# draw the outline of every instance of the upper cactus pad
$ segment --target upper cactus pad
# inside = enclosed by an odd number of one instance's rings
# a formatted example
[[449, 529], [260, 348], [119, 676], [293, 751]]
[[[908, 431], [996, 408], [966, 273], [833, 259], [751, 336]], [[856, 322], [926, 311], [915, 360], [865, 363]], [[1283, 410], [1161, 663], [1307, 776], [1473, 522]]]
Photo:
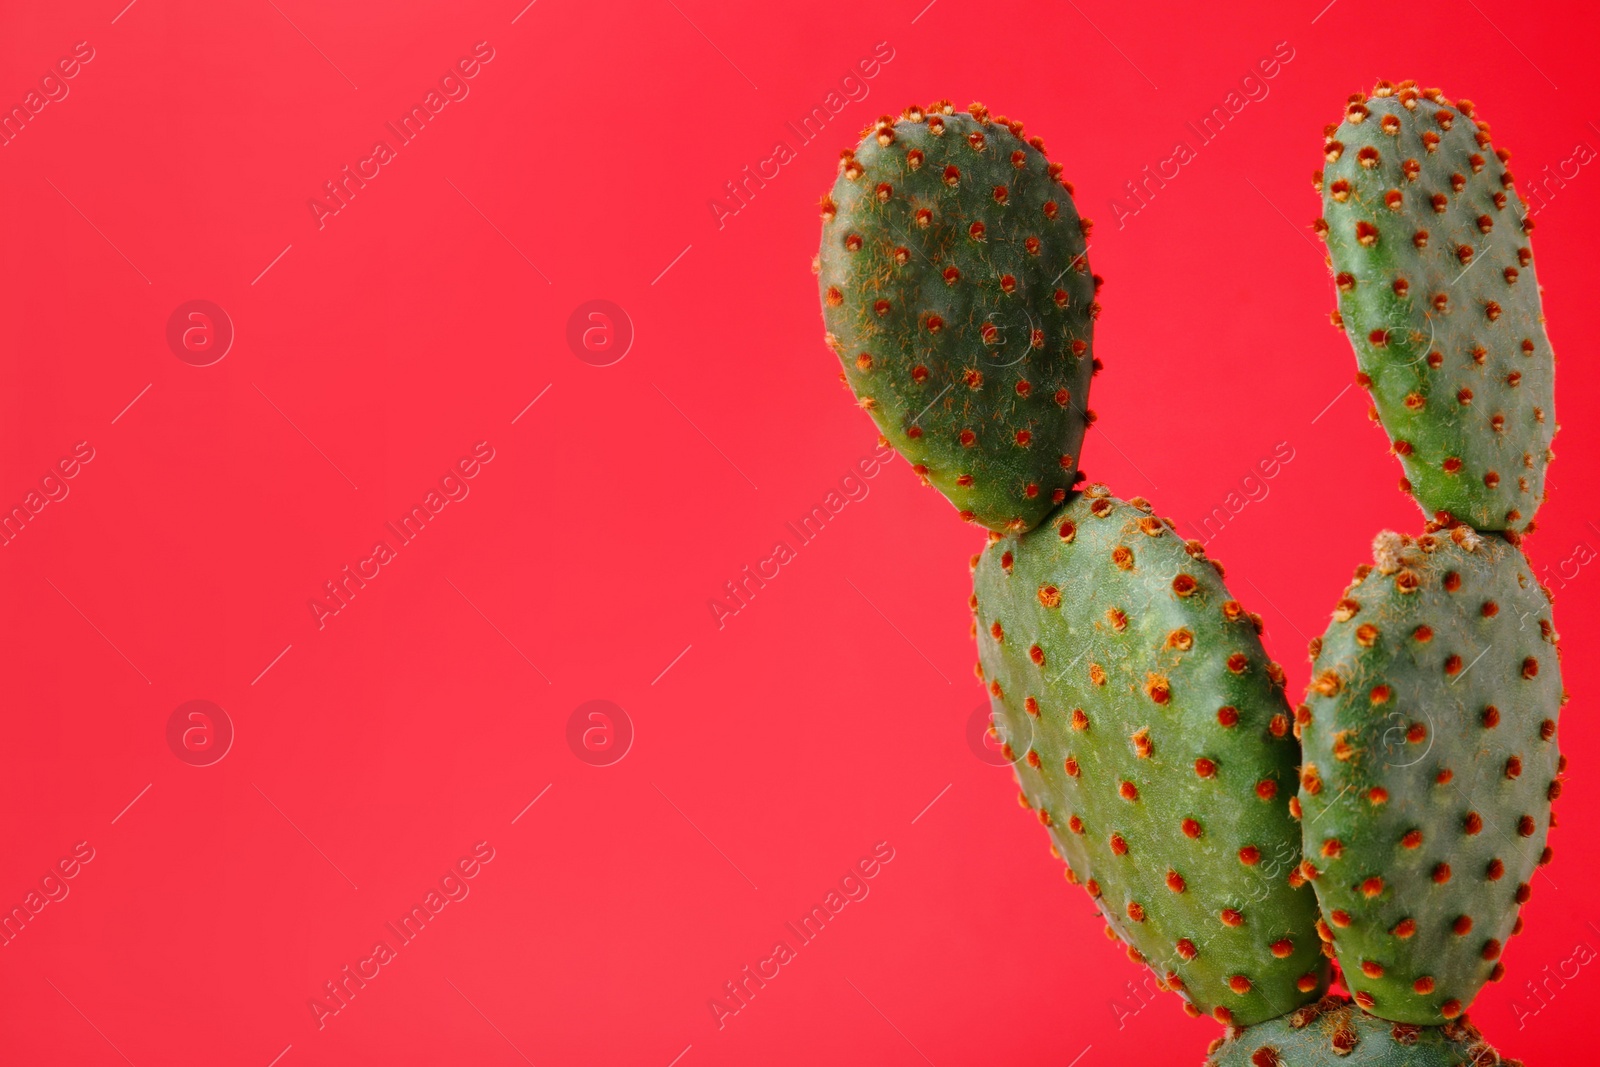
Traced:
[[1092, 337], [1097, 281], [1088, 271], [1086, 229], [1038, 138], [1022, 139], [1022, 125], [992, 116], [976, 103], [968, 115], [941, 103], [928, 111], [911, 107], [901, 119], [882, 118], [853, 152], [845, 152], [838, 180], [823, 204], [824, 223], [818, 265], [827, 340], [843, 363], [843, 376], [888, 441], [969, 518], [999, 532], [1031, 528], [1064, 499], [1076, 476], [1078, 450], [1090, 417], [1084, 406], [1093, 367]]
[[1473, 117], [1473, 105], [1406, 82], [1397, 87], [1381, 82], [1371, 97], [1358, 93], [1325, 143], [1326, 171], [1318, 176], [1325, 215], [1316, 225], [1328, 243], [1339, 293], [1339, 315], [1356, 352], [1360, 384], [1367, 386], [1405, 472], [1407, 486], [1430, 516], [1442, 511], [1479, 529], [1516, 530], [1528, 524], [1541, 500], [1553, 429], [1553, 354], [1546, 335], [1528, 235], [1533, 227], [1505, 164], [1510, 154], [1492, 148], [1487, 125]]
[[1364, 1013], [1342, 998], [1331, 996], [1281, 1018], [1233, 1034], [1214, 1048], [1204, 1067], [1428, 1067], [1461, 1067], [1465, 1065], [1521, 1067], [1519, 1061], [1503, 1060], [1465, 1018], [1438, 1028], [1388, 1022]]
[[1375, 1014], [1405, 1023], [1432, 1024], [1459, 1016], [1485, 981], [1499, 977], [1503, 943], [1520, 928], [1518, 907], [1528, 899], [1534, 867], [1549, 859], [1550, 801], [1560, 792], [1556, 724], [1562, 693], [1549, 605], [1520, 552], [1502, 538], [1459, 527], [1413, 539], [1386, 532], [1375, 541], [1376, 566], [1360, 568], [1324, 637], [1314, 644], [1314, 679], [1299, 715], [1304, 758], [1298, 799], [1303, 815], [1305, 859], [1327, 922], [1319, 930], [1333, 945], [1358, 1004]]
[[1068, 881], [1082, 881], [1115, 932], [1192, 1005], [1226, 1022], [1250, 1024], [1276, 1016], [1320, 995], [1327, 973], [1315, 930], [1315, 897], [1298, 879], [1299, 833], [1287, 807], [1298, 757], [1279, 667], [1267, 659], [1258, 637], [1259, 621], [1229, 597], [1217, 566], [1206, 560], [1198, 542], [1185, 542], [1138, 497], [1125, 504], [1092, 485], [1027, 534], [996, 539], [976, 563], [974, 604], [982, 672], [989, 684], [996, 719], [1011, 749], [1026, 805], [1035, 810], [1068, 865]]

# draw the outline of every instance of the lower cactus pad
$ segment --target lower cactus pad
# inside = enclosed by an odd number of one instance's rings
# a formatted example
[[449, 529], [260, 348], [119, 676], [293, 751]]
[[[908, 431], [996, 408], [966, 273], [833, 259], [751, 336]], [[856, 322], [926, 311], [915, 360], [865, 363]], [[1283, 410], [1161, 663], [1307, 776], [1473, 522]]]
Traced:
[[1343, 998], [1330, 996], [1281, 1018], [1237, 1032], [1214, 1047], [1205, 1067], [1384, 1067], [1521, 1067], [1520, 1061], [1503, 1059], [1464, 1018], [1439, 1028], [1389, 1022], [1364, 1013]]
[[1561, 768], [1555, 725], [1562, 698], [1557, 649], [1547, 601], [1520, 552], [1504, 539], [1459, 527], [1414, 538], [1384, 532], [1374, 544], [1376, 567], [1361, 567], [1315, 650], [1311, 692], [1298, 714], [1304, 751], [1298, 800], [1303, 811], [1305, 872], [1313, 880], [1326, 922], [1318, 929], [1332, 944], [1359, 1006], [1386, 1019], [1431, 1026], [1461, 1015], [1485, 982], [1500, 977], [1503, 943], [1521, 928], [1517, 909], [1530, 897], [1535, 867], [1551, 858], [1545, 842]]
[[1068, 863], [1067, 880], [1082, 882], [1117, 935], [1194, 1009], [1243, 1026], [1279, 1016], [1321, 995], [1328, 970], [1315, 932], [1315, 896], [1298, 880], [1299, 832], [1288, 810], [1298, 756], [1279, 667], [1267, 659], [1258, 636], [1260, 622], [1233, 600], [1198, 542], [1186, 542], [1140, 498], [1120, 502], [1099, 485], [1075, 495], [1030, 533], [994, 539], [976, 565], [974, 605], [982, 673], [989, 684], [996, 722], [1009, 740], [1025, 803], [1049, 829], [1056, 850]]

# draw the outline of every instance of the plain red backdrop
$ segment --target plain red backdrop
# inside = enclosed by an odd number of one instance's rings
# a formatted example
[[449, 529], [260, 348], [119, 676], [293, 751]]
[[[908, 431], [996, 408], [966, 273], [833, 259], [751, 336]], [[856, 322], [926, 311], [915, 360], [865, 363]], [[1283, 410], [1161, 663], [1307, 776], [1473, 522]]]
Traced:
[[[1368, 423], [1310, 222], [1321, 127], [1378, 77], [1413, 77], [1477, 101], [1525, 183], [1600, 139], [1586, 8], [1574, 3], [1422, 10], [1363, 0], [1214, 4], [819, 2], [773, 8], [687, 0], [344, 3], [102, 0], [4, 6], [0, 104], [18, 103], [81, 40], [95, 56], [0, 154], [4, 202], [0, 500], [19, 503], [81, 440], [95, 457], [0, 555], [6, 742], [0, 750], [0, 905], [9, 910], [82, 840], [95, 856], [0, 954], [0, 1058], [9, 1063], [310, 1064], [1160, 1064], [1198, 1060], [1217, 1026], [1129, 992], [1141, 980], [1015, 802], [1010, 772], [979, 760], [965, 731], [983, 696], [970, 668], [967, 558], [982, 539], [897, 461], [724, 626], [707, 606], [874, 447], [871, 425], [839, 388], [808, 267], [837, 154], [875, 116], [946, 95], [1024, 118], [1063, 162], [1097, 228], [1091, 261], [1107, 279], [1086, 469], [1124, 495], [1145, 494], [1182, 524], [1209, 514], [1282, 442], [1294, 457], [1212, 540], [1237, 595], [1267, 616], [1269, 644], [1303, 686], [1306, 646], [1378, 529], [1420, 525], [1380, 432]], [[1475, 1018], [1508, 1053], [1553, 1063], [1587, 1019], [1600, 978], [1569, 960], [1597, 935], [1593, 690], [1596, 517], [1593, 339], [1600, 174], [1583, 168], [1539, 211], [1535, 243], [1557, 353], [1561, 457], [1529, 556], [1559, 581], [1572, 767], [1549, 871]], [[859, 900], [720, 1029], [708, 1004], [879, 841], [895, 851]], [[309, 1003], [480, 840], [495, 849], [470, 888], [320, 1029]], [[307, 603], [482, 441], [496, 458], [323, 629]], [[481, 41], [494, 52], [469, 87], [321, 228], [308, 204]], [[1111, 203], [1282, 41], [1294, 57], [1197, 157], [1119, 228]], [[167, 318], [191, 298], [225, 308], [237, 337], [220, 363], [192, 367], [167, 347]], [[167, 746], [168, 717], [193, 698], [222, 706], [237, 734], [220, 763], [192, 767]], [[620, 363], [594, 367], [568, 349], [568, 316], [594, 298], [623, 307], [636, 336]], [[620, 763], [589, 766], [567, 744], [568, 717], [593, 698], [622, 706], [636, 735]], [[788, 130], [877, 48], [892, 55], [812, 144]], [[784, 139], [797, 154], [720, 224], [710, 202]]]

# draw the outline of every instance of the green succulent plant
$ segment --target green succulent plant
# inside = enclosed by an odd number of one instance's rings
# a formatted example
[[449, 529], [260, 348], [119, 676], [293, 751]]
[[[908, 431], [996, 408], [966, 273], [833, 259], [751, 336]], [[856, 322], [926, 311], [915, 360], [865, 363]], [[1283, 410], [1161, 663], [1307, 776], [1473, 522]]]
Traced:
[[[1525, 204], [1471, 104], [1410, 83], [1380, 83], [1324, 132], [1324, 235], [1360, 374], [1428, 521], [1417, 536], [1383, 532], [1312, 648], [1313, 684], [1292, 711], [1281, 670], [1262, 647], [1262, 622], [1228, 593], [1222, 567], [1138, 496], [1124, 501], [1097, 483], [1075, 492], [1088, 409], [1099, 279], [1087, 267], [1087, 229], [1040, 140], [978, 105], [959, 113], [946, 101], [878, 120], [840, 161], [815, 262], [829, 346], [843, 363], [842, 377], [888, 442], [990, 537], [974, 563], [973, 628], [996, 733], [1020, 783], [1019, 801], [1043, 826], [1068, 880], [1086, 889], [1113, 933], [1187, 1008], [1228, 1026], [1210, 1050], [1209, 1067], [1423, 1067], [1504, 1063], [1464, 1015], [1482, 985], [1505, 974], [1500, 959], [1541, 863], [1565, 764], [1555, 737], [1564, 694], [1550, 601], [1518, 547], [1543, 496], [1553, 430], [1553, 363], [1532, 268]], [[1351, 998], [1327, 992], [1341, 978]]]

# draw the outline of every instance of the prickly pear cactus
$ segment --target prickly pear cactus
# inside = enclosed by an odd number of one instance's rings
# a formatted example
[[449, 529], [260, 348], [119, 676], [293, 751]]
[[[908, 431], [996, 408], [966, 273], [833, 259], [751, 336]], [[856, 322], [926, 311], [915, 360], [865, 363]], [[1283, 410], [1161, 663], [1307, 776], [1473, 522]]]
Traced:
[[1241, 1026], [1272, 1018], [1321, 995], [1327, 973], [1315, 930], [1316, 900], [1298, 875], [1300, 833], [1288, 811], [1298, 757], [1279, 667], [1267, 659], [1258, 636], [1260, 622], [1229, 597], [1218, 566], [1206, 560], [1198, 542], [1185, 542], [1138, 497], [1126, 503], [1091, 485], [1030, 533], [996, 539], [977, 561], [974, 599], [981, 670], [989, 686], [996, 721], [1011, 748], [1025, 803], [1047, 827], [1071, 881], [1082, 882], [1114, 931], [1195, 1008]]
[[1425, 1027], [1387, 1021], [1364, 1013], [1343, 998], [1330, 996], [1281, 1018], [1234, 1033], [1215, 1045], [1205, 1067], [1438, 1067], [1495, 1067], [1520, 1067], [1520, 1061], [1503, 1060], [1465, 1018], [1441, 1027]]
[[1508, 153], [1493, 149], [1486, 124], [1474, 118], [1474, 105], [1404, 81], [1398, 88], [1381, 82], [1371, 97], [1357, 93], [1325, 143], [1326, 171], [1318, 177], [1325, 211], [1316, 228], [1325, 237], [1336, 274], [1340, 317], [1357, 355], [1358, 382], [1371, 390], [1374, 407], [1404, 468], [1404, 483], [1431, 517], [1442, 511], [1481, 530], [1517, 530], [1528, 525], [1542, 499], [1553, 431], [1553, 355], [1546, 333], [1528, 233], [1533, 228], [1506, 164]]
[[1038, 137], [1023, 139], [1022, 124], [991, 116], [980, 104], [961, 114], [943, 101], [928, 111], [910, 107], [899, 120], [884, 117], [844, 159], [832, 193], [823, 202], [823, 233], [817, 265], [828, 343], [842, 361], [844, 379], [890, 443], [969, 520], [1009, 533], [1031, 528], [1062, 501], [1075, 480], [1079, 445], [1091, 416], [1084, 407], [1094, 364], [1092, 337], [1097, 283], [1085, 258], [1088, 220], [1082, 220]]
[[1331, 941], [1358, 1005], [1377, 1015], [1403, 1023], [1434, 1024], [1460, 1016], [1484, 983], [1504, 973], [1499, 958], [1507, 939], [1521, 928], [1517, 910], [1529, 897], [1535, 867], [1551, 857], [1545, 842], [1561, 768], [1555, 733], [1562, 696], [1556, 642], [1547, 601], [1519, 550], [1499, 537], [1460, 526], [1413, 538], [1385, 532], [1374, 543], [1375, 567], [1361, 567], [1315, 650], [1313, 683], [1299, 714], [1303, 756], [1298, 802], [1303, 816], [1305, 873], [1313, 879], [1325, 922], [1319, 929]]

